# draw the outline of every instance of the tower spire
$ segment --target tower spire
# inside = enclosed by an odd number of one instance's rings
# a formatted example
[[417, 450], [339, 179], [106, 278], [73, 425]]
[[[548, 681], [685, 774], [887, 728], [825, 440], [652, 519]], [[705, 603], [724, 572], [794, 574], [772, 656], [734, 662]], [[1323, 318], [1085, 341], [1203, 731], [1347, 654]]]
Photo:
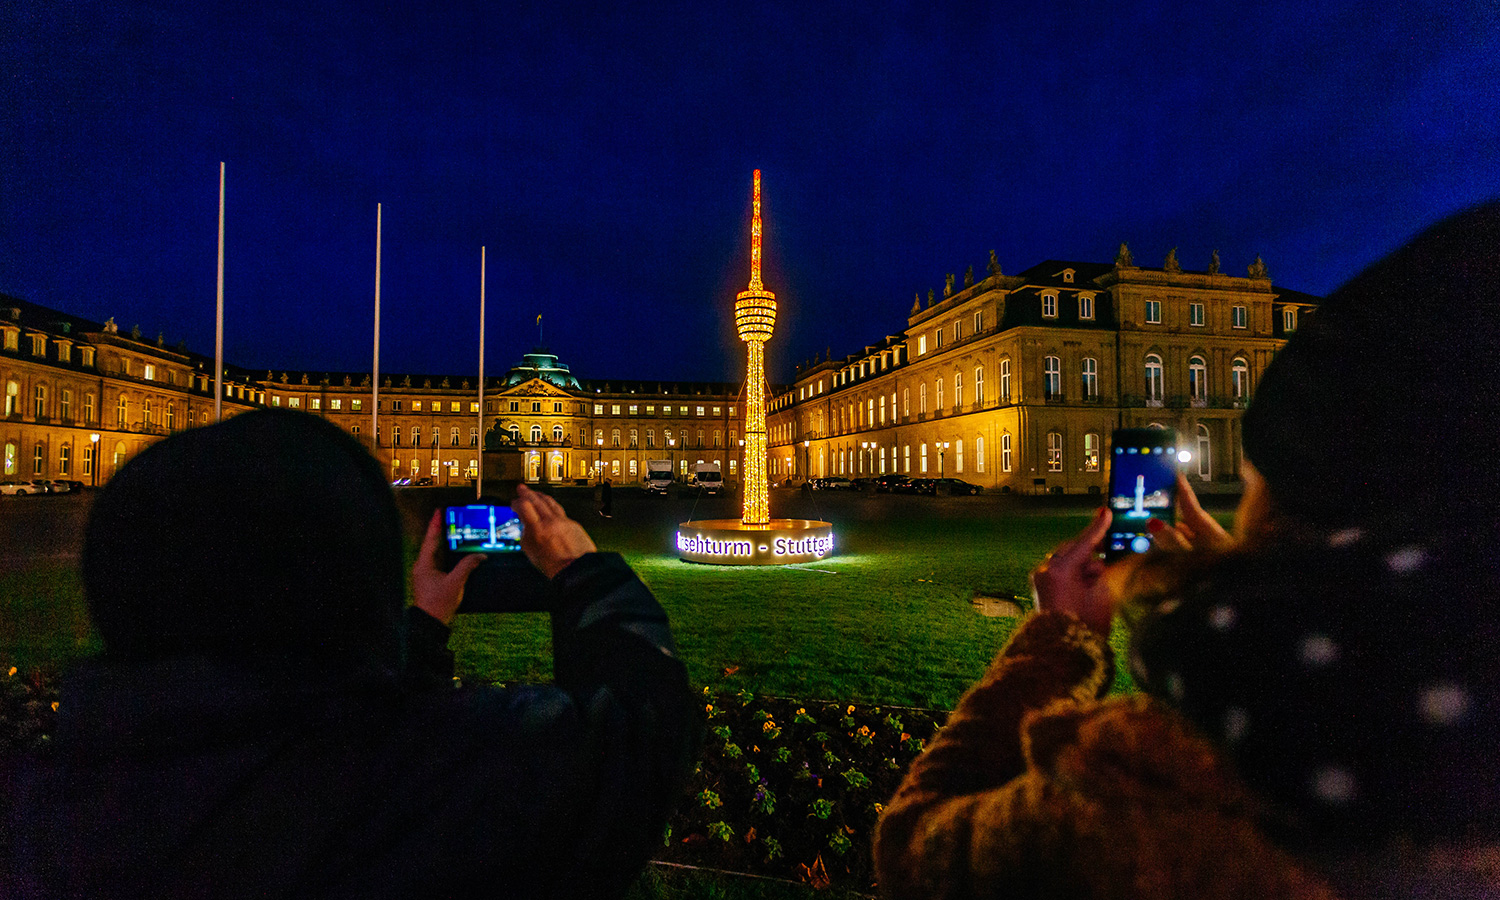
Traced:
[[761, 171], [756, 169], [753, 176], [753, 213], [751, 235], [751, 272], [748, 290], [755, 292], [763, 290], [761, 273], [762, 237], [761, 202]]

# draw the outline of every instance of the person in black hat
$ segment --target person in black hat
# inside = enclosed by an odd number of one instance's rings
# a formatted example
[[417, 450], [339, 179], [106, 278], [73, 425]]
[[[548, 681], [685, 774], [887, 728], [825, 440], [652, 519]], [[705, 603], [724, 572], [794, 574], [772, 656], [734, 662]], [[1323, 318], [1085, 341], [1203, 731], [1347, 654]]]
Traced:
[[692, 759], [695, 707], [661, 607], [617, 554], [603, 554], [550, 497], [520, 487], [514, 505], [525, 526], [522, 549], [550, 581], [555, 684], [458, 690], [453, 685], [447, 630], [478, 556], [446, 572], [438, 564], [440, 521], [433, 516], [411, 575], [415, 605], [405, 609], [401, 521], [378, 464], [353, 438], [318, 417], [287, 411], [258, 411], [168, 438], [135, 458], [100, 493], [91, 514], [83, 554], [84, 590], [105, 651], [65, 679], [56, 736], [47, 751], [23, 761], [9, 786], [15, 796], [0, 884], [5, 897], [294, 897], [619, 896], [656, 843]]
[[[1493, 297], [1500, 275], [1500, 204], [1491, 203], [1438, 224], [1328, 297], [1268, 366], [1243, 422], [1245, 492], [1230, 534], [1201, 510], [1186, 479], [1179, 479], [1180, 525], [1155, 532], [1160, 552], [1134, 567], [1105, 567], [1095, 553], [1111, 519], [1104, 508], [1080, 537], [1061, 546], [1032, 574], [1040, 612], [1026, 621], [910, 772], [881, 821], [876, 854], [886, 896], [1335, 897], [1500, 897], [1500, 654], [1500, 470], [1492, 450], [1500, 429], [1500, 311]], [[1115, 661], [1105, 639], [1117, 610], [1134, 626], [1129, 668], [1146, 695], [1103, 701]]]

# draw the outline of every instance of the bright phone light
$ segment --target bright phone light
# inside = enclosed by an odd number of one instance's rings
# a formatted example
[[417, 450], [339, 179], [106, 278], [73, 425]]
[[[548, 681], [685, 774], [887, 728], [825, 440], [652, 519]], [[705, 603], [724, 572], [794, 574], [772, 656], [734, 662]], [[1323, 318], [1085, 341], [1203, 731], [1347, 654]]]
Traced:
[[1188, 450], [1183, 450], [1178, 453], [1178, 458], [1181, 463], [1187, 463], [1192, 459], [1191, 454]]

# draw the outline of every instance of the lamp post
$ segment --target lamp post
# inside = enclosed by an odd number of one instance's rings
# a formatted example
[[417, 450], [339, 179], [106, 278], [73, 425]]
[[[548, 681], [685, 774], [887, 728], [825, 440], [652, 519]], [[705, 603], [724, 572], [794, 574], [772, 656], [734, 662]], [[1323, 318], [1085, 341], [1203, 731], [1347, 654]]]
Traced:
[[92, 487], [97, 487], [99, 460], [98, 448], [100, 437], [99, 433], [91, 433], [90, 437], [91, 449], [91, 463], [90, 467], [92, 479]]
[[805, 438], [803, 442], [804, 454], [804, 470], [801, 474], [804, 481], [810, 477], [810, 440]]
[[596, 477], [601, 485], [603, 480], [602, 457], [602, 452], [603, 440], [600, 438], [595, 440], [597, 445], [596, 456]]
[[939, 462], [939, 474], [940, 480], [943, 476], [944, 464], [944, 451], [950, 447], [950, 442], [937, 442], [936, 447], [938, 452]]
[[862, 451], [860, 461], [860, 474], [864, 474], [863, 465], [866, 455], [870, 456], [872, 464], [871, 468], [873, 473], [873, 452], [871, 448], [874, 446], [872, 442], [861, 442]]
[[667, 440], [669, 451], [669, 461], [670, 473], [674, 482], [677, 476], [676, 472], [675, 453], [675, 439], [671, 437], [669, 430]]

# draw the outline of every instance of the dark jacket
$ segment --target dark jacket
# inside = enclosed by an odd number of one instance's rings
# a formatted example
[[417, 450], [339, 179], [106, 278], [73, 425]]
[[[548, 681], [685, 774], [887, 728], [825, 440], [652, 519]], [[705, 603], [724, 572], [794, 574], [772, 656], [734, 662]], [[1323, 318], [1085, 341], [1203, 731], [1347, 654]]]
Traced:
[[47, 752], [22, 762], [13, 776], [14, 816], [0, 894], [9, 897], [580, 897], [621, 895], [655, 846], [692, 761], [696, 710], [661, 607], [625, 563], [615, 554], [589, 554], [557, 576], [560, 600], [551, 613], [555, 685], [453, 689], [446, 628], [421, 612], [408, 611], [406, 672], [354, 672], [293, 662], [250, 669], [196, 656], [134, 663], [96, 662], [74, 673], [65, 684], [56, 738]]

